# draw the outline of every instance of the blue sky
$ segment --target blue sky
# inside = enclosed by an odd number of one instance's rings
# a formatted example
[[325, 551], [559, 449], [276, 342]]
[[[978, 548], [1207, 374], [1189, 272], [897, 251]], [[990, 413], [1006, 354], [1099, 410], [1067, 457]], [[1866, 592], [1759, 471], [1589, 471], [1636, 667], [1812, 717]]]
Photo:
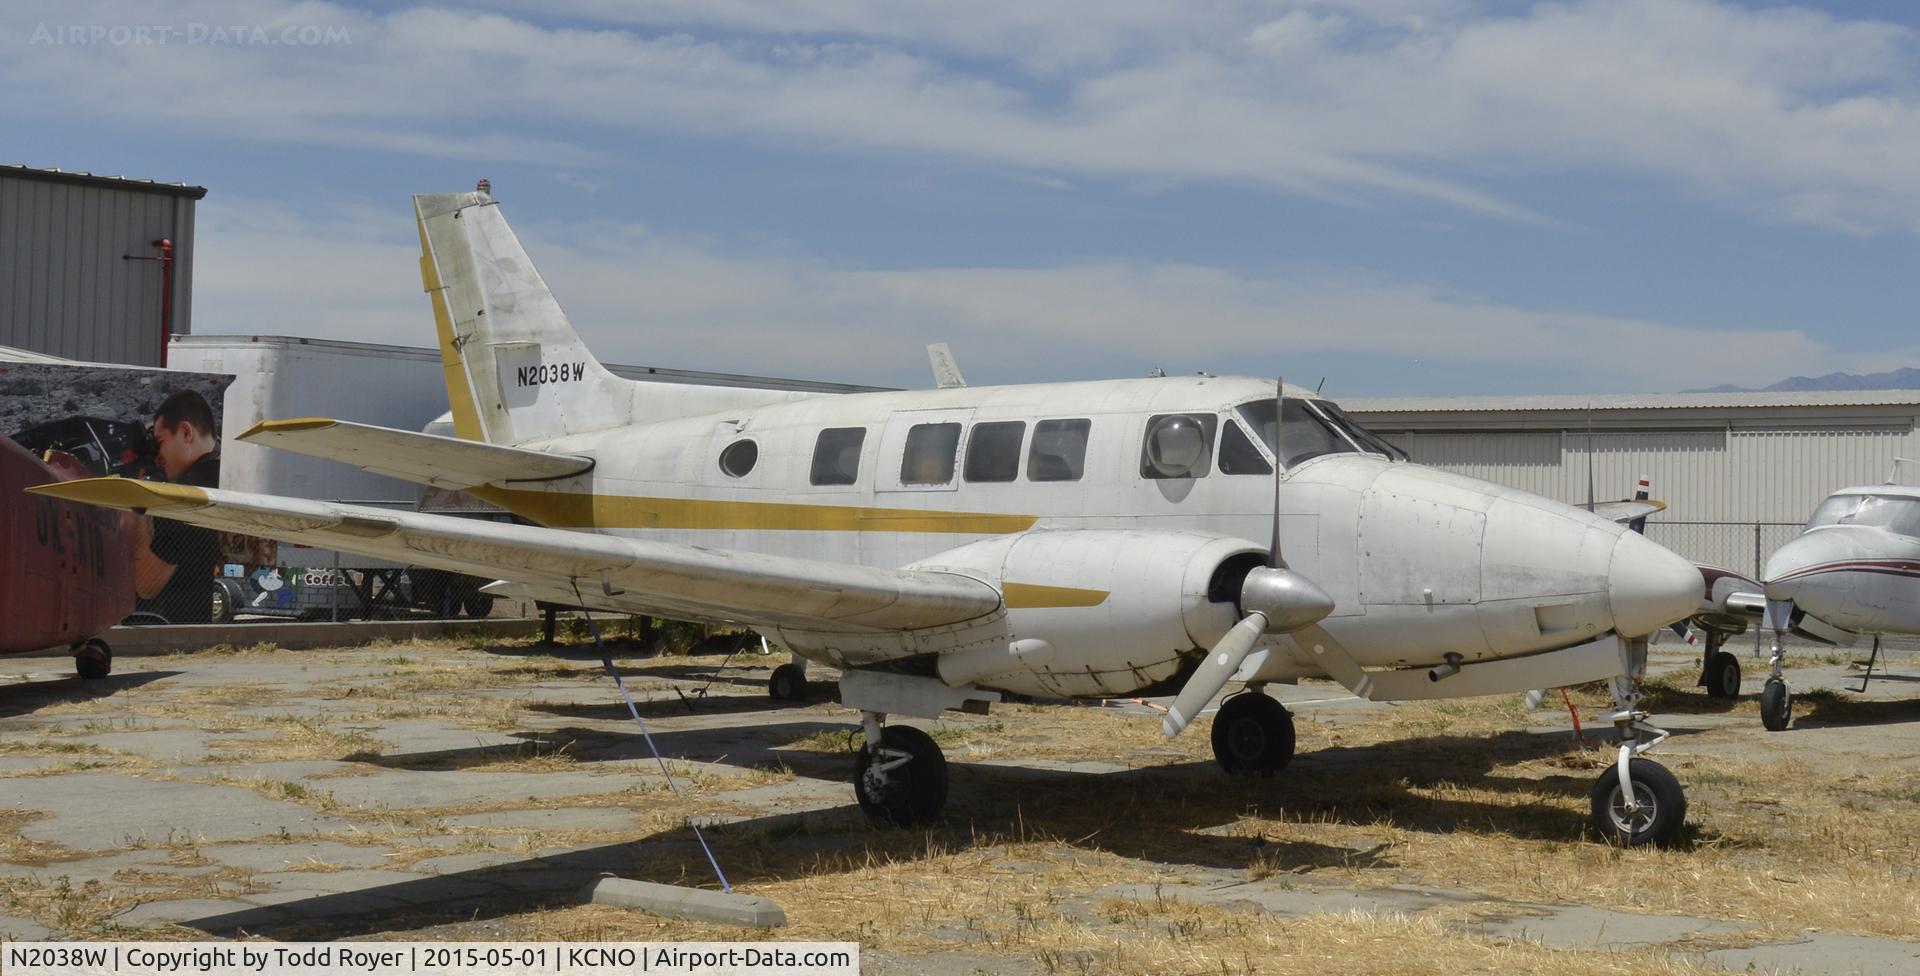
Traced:
[[467, 188], [484, 175], [576, 324], [605, 360], [926, 386], [925, 343], [949, 341], [974, 383], [1137, 375], [1151, 369], [1289, 375], [1349, 395], [1644, 391], [1920, 365], [1920, 15], [1910, 3], [1800, 4], [1649, 0], [1541, 4], [1398, 0], [1183, 4], [1002, 0], [950, 6], [861, 0], [491, 3], [466, 9], [249, 0], [147, 3], [14, 3], [0, 13], [0, 110], [8, 129], [5, 161], [203, 184], [194, 328], [427, 344], [431, 327], [418, 286], [409, 194]]

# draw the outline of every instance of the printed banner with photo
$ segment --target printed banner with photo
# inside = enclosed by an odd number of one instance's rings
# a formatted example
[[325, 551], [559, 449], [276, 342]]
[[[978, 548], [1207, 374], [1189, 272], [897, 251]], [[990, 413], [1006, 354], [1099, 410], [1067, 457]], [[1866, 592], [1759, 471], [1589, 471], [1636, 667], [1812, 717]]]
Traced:
[[[221, 419], [225, 392], [234, 379], [228, 375], [128, 367], [36, 362], [0, 364], [0, 431], [65, 478], [117, 476], [205, 487], [219, 487]], [[137, 523], [140, 544], [135, 546], [136, 615], [154, 622], [195, 623], [211, 620], [216, 576], [227, 562], [271, 563], [272, 553], [257, 551], [273, 544], [237, 535], [224, 542], [221, 533], [171, 520], [142, 518]]]

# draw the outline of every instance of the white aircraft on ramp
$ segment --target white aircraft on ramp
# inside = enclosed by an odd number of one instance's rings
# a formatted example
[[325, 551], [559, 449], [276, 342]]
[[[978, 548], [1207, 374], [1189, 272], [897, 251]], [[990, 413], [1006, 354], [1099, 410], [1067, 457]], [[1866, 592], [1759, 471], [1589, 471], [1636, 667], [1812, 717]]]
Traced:
[[445, 437], [321, 419], [264, 421], [243, 438], [486, 497], [534, 524], [516, 525], [113, 478], [45, 486], [38, 492], [230, 530], [505, 579], [545, 601], [685, 619], [751, 623], [797, 654], [773, 676], [775, 694], [804, 689], [804, 659], [838, 666], [842, 703], [861, 711], [866, 744], [854, 763], [857, 800], [874, 819], [906, 825], [937, 816], [948, 792], [945, 759], [929, 735], [886, 718], [983, 710], [1003, 694], [1110, 697], [1179, 689], [1163, 728], [1174, 737], [1234, 679], [1248, 690], [1225, 700], [1211, 726], [1215, 756], [1226, 770], [1272, 774], [1293, 756], [1293, 719], [1262, 685], [1325, 675], [1373, 701], [1466, 697], [1609, 680], [1621, 742], [1617, 763], [1594, 784], [1594, 827], [1621, 844], [1667, 843], [1684, 821], [1685, 796], [1671, 773], [1640, 755], [1665, 738], [1638, 706], [1647, 635], [1699, 610], [1704, 582], [1695, 565], [1596, 513], [1413, 463], [1313, 393], [1263, 380], [1205, 376], [834, 395], [660, 385], [615, 378], [588, 352], [486, 192], [416, 196], [424, 285], [431, 298], [457, 437]]
[[1769, 677], [1761, 695], [1762, 724], [1771, 731], [1785, 730], [1791, 721], [1792, 697], [1782, 672], [1782, 633], [1789, 630], [1825, 643], [1850, 647], [1863, 633], [1873, 636], [1873, 649], [1860, 690], [1864, 692], [1878, 658], [1882, 635], [1920, 635], [1920, 489], [1896, 485], [1899, 464], [1909, 459], [1897, 459], [1887, 485], [1844, 488], [1820, 503], [1801, 535], [1777, 549], [1765, 562], [1765, 615], [1774, 632]]

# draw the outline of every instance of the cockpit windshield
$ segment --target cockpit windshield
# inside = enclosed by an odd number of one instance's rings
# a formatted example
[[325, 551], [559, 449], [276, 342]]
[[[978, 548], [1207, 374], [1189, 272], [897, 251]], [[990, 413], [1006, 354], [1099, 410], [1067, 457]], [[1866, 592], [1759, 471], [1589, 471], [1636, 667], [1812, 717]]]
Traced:
[[1844, 494], [1830, 497], [1819, 506], [1809, 521], [1808, 528], [1835, 525], [1861, 525], [1877, 527], [1903, 536], [1920, 537], [1920, 497], [1864, 494]]
[[1283, 466], [1290, 467], [1315, 457], [1335, 453], [1372, 453], [1403, 460], [1405, 455], [1351, 421], [1330, 402], [1290, 397], [1285, 401], [1283, 422], [1275, 424], [1275, 399], [1259, 400], [1240, 405], [1237, 410], [1245, 422], [1280, 459]]

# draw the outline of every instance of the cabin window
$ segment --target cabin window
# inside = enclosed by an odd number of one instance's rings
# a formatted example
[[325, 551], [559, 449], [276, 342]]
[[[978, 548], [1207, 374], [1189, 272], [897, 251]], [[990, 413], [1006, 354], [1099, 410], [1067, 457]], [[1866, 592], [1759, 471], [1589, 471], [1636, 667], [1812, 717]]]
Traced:
[[1273, 469], [1239, 424], [1230, 419], [1224, 422], [1221, 432], [1219, 466], [1221, 473], [1229, 475], [1273, 475]]
[[952, 482], [961, 430], [960, 423], [949, 422], [914, 425], [908, 432], [899, 481], [904, 485], [943, 485]]
[[1214, 415], [1170, 414], [1155, 416], [1149, 419], [1142, 453], [1141, 476], [1150, 479], [1180, 479], [1205, 477], [1211, 465], [1212, 446], [1217, 419]]
[[1078, 481], [1084, 473], [1085, 459], [1091, 421], [1087, 419], [1043, 420], [1037, 423], [1028, 455], [1028, 480], [1037, 482], [1054, 481]]
[[726, 475], [736, 478], [743, 477], [752, 471], [757, 462], [758, 450], [756, 442], [749, 439], [732, 442], [720, 453], [719, 466]]
[[818, 437], [812, 460], [810, 479], [812, 485], [853, 485], [858, 479], [860, 455], [866, 433], [865, 427], [831, 428], [823, 430]]
[[1290, 468], [1309, 459], [1330, 453], [1356, 453], [1358, 448], [1340, 434], [1302, 399], [1290, 397], [1285, 402], [1283, 422], [1276, 424], [1275, 400], [1269, 399], [1242, 404], [1238, 409], [1239, 415], [1248, 425], [1276, 454], [1283, 466]]
[[1021, 447], [1027, 425], [1021, 421], [977, 423], [969, 434], [964, 469], [964, 479], [969, 482], [1012, 482], [1018, 477]]

